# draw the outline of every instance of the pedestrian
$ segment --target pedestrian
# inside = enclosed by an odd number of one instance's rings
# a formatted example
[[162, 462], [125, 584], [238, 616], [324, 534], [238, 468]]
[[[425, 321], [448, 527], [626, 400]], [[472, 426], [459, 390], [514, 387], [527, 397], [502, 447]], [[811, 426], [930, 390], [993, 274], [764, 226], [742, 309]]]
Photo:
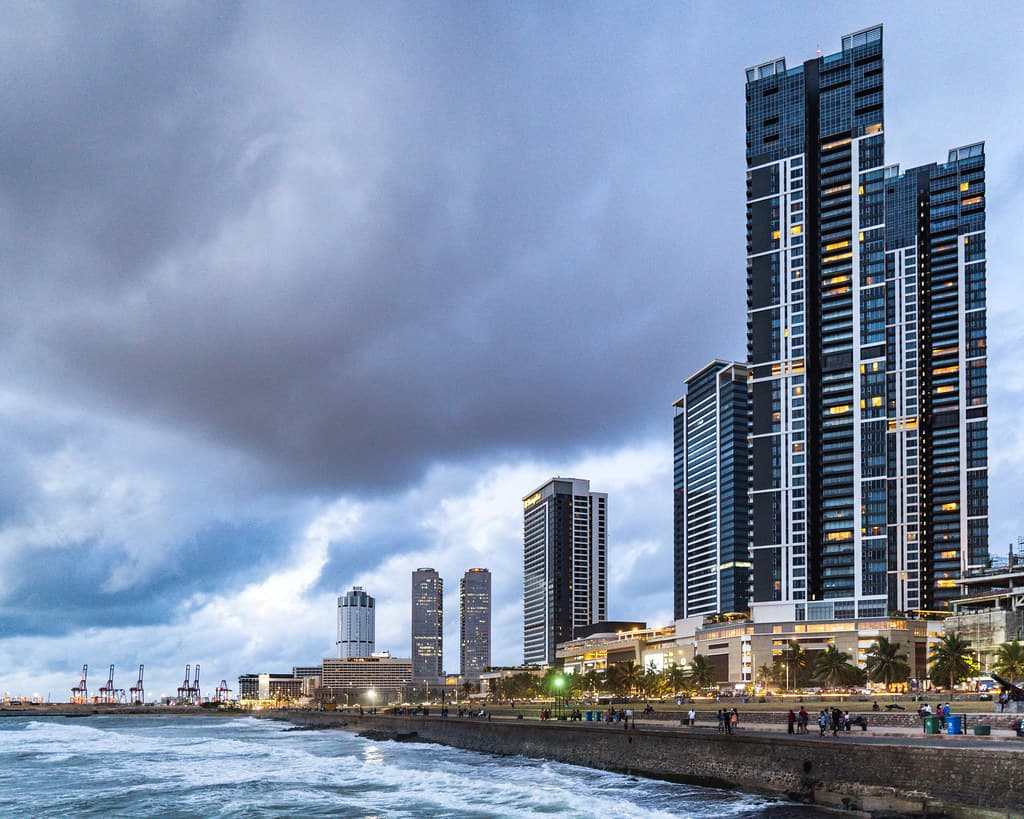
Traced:
[[802, 704], [798, 713], [799, 733], [807, 735], [808, 731], [809, 715], [805, 708]]
[[842, 712], [837, 708], [833, 708], [831, 714], [831, 728], [833, 737], [837, 736], [841, 726]]
[[739, 719], [737, 710], [734, 706], [730, 719], [731, 733], [735, 731], [738, 726]]
[[689, 727], [694, 727], [695, 725], [696, 714], [695, 709], [691, 707], [688, 712]]
[[717, 731], [722, 734], [724, 728], [723, 713], [721, 709], [718, 709], [716, 713]]
[[797, 719], [796, 715], [792, 709], [790, 709], [787, 716], [787, 726], [789, 735], [794, 733], [794, 727]]
[[818, 718], [819, 732], [819, 737], [824, 737], [827, 728], [828, 722], [828, 716], [826, 710], [823, 709], [820, 713]]

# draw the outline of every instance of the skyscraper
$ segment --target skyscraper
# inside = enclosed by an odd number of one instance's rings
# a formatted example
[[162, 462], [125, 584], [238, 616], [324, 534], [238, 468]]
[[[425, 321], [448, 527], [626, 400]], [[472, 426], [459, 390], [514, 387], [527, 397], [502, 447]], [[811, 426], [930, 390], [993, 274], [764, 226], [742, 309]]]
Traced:
[[951, 151], [947, 164], [926, 166], [902, 174], [884, 164], [882, 28], [877, 26], [843, 38], [841, 51], [788, 70], [782, 58], [746, 70], [748, 359], [751, 370], [753, 611], [757, 620], [792, 620], [882, 616], [893, 610], [945, 609], [955, 592], [955, 578], [987, 557], [987, 487], [984, 287], [984, 151], [980, 143]]
[[338, 658], [343, 659], [357, 657], [370, 657], [374, 650], [374, 638], [375, 619], [374, 598], [366, 593], [361, 586], [354, 586], [352, 590], [338, 598]]
[[414, 682], [434, 683], [443, 676], [443, 580], [433, 568], [420, 568], [412, 573], [412, 607], [411, 630], [412, 677]]
[[460, 674], [467, 680], [478, 679], [482, 671], [491, 665], [491, 573], [486, 568], [472, 568], [465, 573], [460, 583]]
[[524, 498], [524, 663], [545, 665], [554, 663], [556, 644], [573, 639], [574, 629], [607, 619], [606, 546], [607, 494], [590, 492], [589, 480], [553, 478]]
[[749, 531], [749, 424], [748, 369], [744, 364], [715, 360], [686, 380], [687, 393], [674, 404], [674, 472], [675, 618], [747, 611], [750, 576]]

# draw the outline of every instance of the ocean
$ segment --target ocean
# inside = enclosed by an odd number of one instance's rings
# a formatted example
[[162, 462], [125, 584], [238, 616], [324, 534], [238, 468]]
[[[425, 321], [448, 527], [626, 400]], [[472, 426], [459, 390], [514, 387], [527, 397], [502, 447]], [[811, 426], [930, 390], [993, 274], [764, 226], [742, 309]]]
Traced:
[[369, 741], [343, 731], [289, 731], [286, 724], [261, 719], [172, 716], [96, 716], [84, 718], [0, 718], [0, 817], [314, 817], [550, 817], [714, 817], [721, 819], [835, 816], [815, 809], [749, 795], [638, 778], [547, 761], [493, 756], [428, 744]]

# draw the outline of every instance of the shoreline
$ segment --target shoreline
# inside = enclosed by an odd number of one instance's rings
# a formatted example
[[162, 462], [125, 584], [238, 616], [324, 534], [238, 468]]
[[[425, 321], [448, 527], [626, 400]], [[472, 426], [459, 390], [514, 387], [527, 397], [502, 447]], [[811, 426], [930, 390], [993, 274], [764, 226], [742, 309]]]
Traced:
[[858, 738], [856, 734], [826, 739], [746, 728], [730, 736], [711, 729], [676, 730], [642, 724], [638, 727], [496, 719], [490, 720], [300, 711], [266, 711], [250, 715], [285, 722], [306, 730], [346, 730], [375, 740], [424, 741], [501, 756], [522, 755], [656, 779], [745, 792], [869, 816], [945, 816], [978, 819], [1024, 819], [1024, 781], [1019, 773], [1024, 767], [1024, 740], [1019, 748], [1004, 740], [965, 745], [942, 740], [891, 736]]

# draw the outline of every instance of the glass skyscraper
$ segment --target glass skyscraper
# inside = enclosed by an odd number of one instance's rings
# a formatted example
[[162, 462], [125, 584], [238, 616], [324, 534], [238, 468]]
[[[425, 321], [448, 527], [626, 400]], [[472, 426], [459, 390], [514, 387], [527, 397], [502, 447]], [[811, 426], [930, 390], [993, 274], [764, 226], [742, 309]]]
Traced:
[[752, 408], [752, 610], [762, 620], [821, 620], [884, 615], [892, 611], [948, 610], [959, 575], [987, 559], [987, 472], [984, 196], [984, 149], [980, 143], [951, 151], [947, 162], [905, 171], [884, 164], [882, 28], [874, 27], [843, 38], [842, 50], [791, 69], [779, 58], [746, 70], [748, 355]]
[[414, 683], [435, 683], [443, 677], [443, 580], [434, 568], [420, 568], [412, 573], [412, 610], [411, 627], [412, 677]]
[[749, 530], [749, 421], [748, 370], [745, 364], [715, 360], [686, 380], [687, 393], [674, 404], [674, 446], [675, 618], [679, 619], [693, 616], [747, 612], [750, 577]]
[[573, 639], [576, 628], [607, 620], [607, 579], [606, 556], [607, 494], [590, 492], [589, 480], [553, 478], [523, 498], [524, 516], [524, 662], [528, 664], [549, 665], [555, 663], [556, 645]]
[[478, 680], [481, 673], [491, 665], [491, 573], [486, 568], [472, 568], [465, 573], [460, 584], [460, 675], [467, 680]]

